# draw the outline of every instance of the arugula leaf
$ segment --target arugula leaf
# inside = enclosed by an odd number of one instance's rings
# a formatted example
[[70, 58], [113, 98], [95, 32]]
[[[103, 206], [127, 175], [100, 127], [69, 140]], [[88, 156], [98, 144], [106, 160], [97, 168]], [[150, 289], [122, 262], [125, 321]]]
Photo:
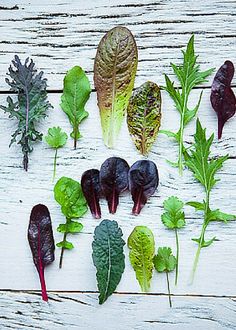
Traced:
[[90, 83], [83, 69], [79, 66], [75, 66], [70, 70], [67, 73], [64, 79], [63, 93], [61, 97], [61, 107], [68, 117], [73, 129], [71, 136], [74, 140], [74, 150], [77, 146], [77, 141], [81, 136], [79, 129], [79, 125], [84, 119], [88, 117], [88, 112], [84, 110], [85, 105], [89, 98], [91, 91]]
[[66, 219], [66, 223], [58, 225], [57, 231], [64, 234], [62, 242], [57, 243], [57, 247], [62, 248], [61, 253], [59, 267], [62, 268], [63, 255], [65, 249], [71, 249], [75, 246], [71, 243], [66, 240], [68, 232], [72, 234], [81, 232], [83, 228], [82, 224], [71, 220], [73, 219], [82, 217], [87, 211], [87, 204], [84, 196], [82, 191], [80, 183], [70, 178], [66, 177], [61, 177], [57, 182], [54, 188], [54, 197], [57, 202], [61, 205], [61, 212], [65, 215]]
[[205, 192], [205, 199], [201, 202], [192, 202], [186, 203], [193, 207], [198, 211], [204, 211], [204, 220], [202, 226], [202, 230], [199, 238], [194, 238], [193, 240], [198, 243], [198, 247], [195, 258], [193, 266], [192, 275], [192, 281], [193, 281], [197, 266], [200, 254], [201, 248], [210, 246], [216, 239], [215, 237], [209, 240], [205, 241], [205, 232], [208, 225], [210, 221], [216, 221], [218, 220], [226, 222], [229, 220], [235, 220], [236, 216], [230, 214], [222, 213], [219, 209], [215, 210], [211, 210], [210, 205], [210, 193], [212, 189], [219, 180], [215, 178], [216, 173], [222, 168], [224, 162], [228, 159], [228, 155], [214, 159], [209, 159], [210, 155], [210, 150], [214, 137], [213, 133], [207, 140], [206, 135], [206, 129], [203, 129], [199, 120], [197, 118], [196, 127], [196, 132], [194, 136], [194, 141], [193, 147], [190, 151], [190, 153], [185, 152], [185, 161], [187, 166], [192, 172], [196, 179], [201, 183], [204, 188]]
[[59, 127], [53, 127], [48, 129], [48, 134], [49, 135], [45, 136], [45, 140], [48, 144], [50, 146], [55, 149], [54, 163], [53, 172], [53, 181], [54, 181], [56, 174], [56, 165], [58, 148], [60, 148], [64, 146], [66, 144], [67, 140], [68, 137], [66, 133], [62, 131], [63, 130]]
[[13, 61], [12, 60], [13, 68], [10, 64], [8, 76], [13, 80], [6, 78], [6, 81], [11, 88], [10, 90], [17, 94], [17, 99], [15, 103], [9, 95], [7, 99], [8, 106], [0, 106], [5, 112], [9, 114], [9, 118], [15, 118], [18, 122], [18, 127], [12, 135], [10, 146], [14, 143], [21, 145], [23, 156], [23, 166], [26, 171], [28, 170], [28, 154], [33, 151], [33, 142], [41, 141], [43, 134], [36, 130], [35, 126], [40, 120], [45, 118], [47, 110], [53, 106], [47, 101], [47, 94], [46, 90], [47, 84], [47, 80], [43, 76], [42, 70], [38, 73], [32, 60], [26, 59], [23, 65], [16, 54]]
[[159, 249], [158, 247], [158, 251], [157, 255], [155, 255], [153, 260], [155, 269], [159, 272], [165, 272], [166, 274], [167, 283], [169, 300], [170, 307], [172, 307], [171, 296], [170, 289], [169, 278], [168, 273], [172, 271], [176, 268], [177, 261], [175, 257], [173, 256], [171, 248], [167, 247], [160, 247]]
[[197, 55], [195, 55], [194, 46], [194, 36], [193, 34], [187, 45], [186, 51], [182, 51], [183, 55], [183, 65], [176, 65], [171, 62], [171, 66], [174, 72], [180, 83], [181, 89], [174, 87], [174, 83], [171, 81], [167, 75], [165, 75], [165, 79], [166, 83], [165, 89], [173, 100], [176, 108], [180, 115], [180, 127], [177, 133], [175, 133], [168, 131], [161, 131], [168, 136], [175, 138], [175, 139], [179, 146], [178, 161], [179, 172], [182, 176], [183, 166], [183, 161], [185, 149], [183, 141], [184, 135], [184, 129], [186, 126], [196, 115], [201, 102], [202, 92], [201, 93], [197, 104], [192, 110], [188, 106], [188, 99], [191, 91], [194, 87], [207, 81], [206, 79], [215, 69], [210, 69], [206, 71], [200, 71], [200, 66], [196, 63]]
[[176, 286], [178, 281], [179, 249], [178, 229], [183, 228], [185, 225], [185, 215], [183, 211], [183, 209], [184, 203], [176, 197], [175, 196], [171, 196], [166, 200], [164, 202], [164, 208], [166, 212], [161, 216], [162, 221], [165, 226], [170, 229], [175, 229], [176, 247], [177, 252], [176, 257], [176, 269], [175, 280], [175, 284]]
[[136, 226], [130, 235], [128, 239], [128, 246], [130, 250], [129, 256], [131, 264], [136, 274], [136, 278], [138, 281], [143, 292], [147, 292], [149, 289], [153, 271], [153, 259], [155, 251], [155, 244], [154, 237], [152, 231], [148, 227], [144, 226]]
[[99, 292], [99, 304], [103, 304], [107, 299], [115, 290], [120, 281], [125, 268], [125, 258], [123, 249], [125, 242], [122, 238], [123, 234], [121, 229], [116, 221], [104, 220], [95, 228], [94, 236], [94, 240], [92, 244], [93, 254], [92, 253], [93, 262], [97, 270], [96, 274]]

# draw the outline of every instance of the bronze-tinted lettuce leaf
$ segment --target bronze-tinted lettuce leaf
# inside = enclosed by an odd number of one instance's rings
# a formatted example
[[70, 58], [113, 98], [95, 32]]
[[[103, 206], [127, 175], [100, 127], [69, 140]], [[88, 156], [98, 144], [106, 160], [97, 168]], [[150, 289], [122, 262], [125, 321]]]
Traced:
[[108, 31], [99, 43], [95, 59], [94, 68], [94, 82], [97, 92], [98, 106], [100, 110], [101, 122], [104, 142], [108, 147], [112, 148], [119, 133], [128, 103], [133, 89], [138, 60], [137, 47], [133, 35], [126, 27], [119, 26]]
[[135, 91], [130, 99], [129, 104], [127, 110], [127, 121], [129, 132], [132, 137], [137, 149], [144, 155], [148, 154], [155, 140], [160, 127], [161, 119], [161, 94], [159, 86], [152, 82], [148, 81], [142, 85]]

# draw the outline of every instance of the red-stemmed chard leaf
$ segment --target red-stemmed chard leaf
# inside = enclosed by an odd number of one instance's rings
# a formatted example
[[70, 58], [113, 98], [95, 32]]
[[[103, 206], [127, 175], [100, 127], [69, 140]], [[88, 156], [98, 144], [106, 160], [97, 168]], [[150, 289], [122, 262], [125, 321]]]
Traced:
[[95, 169], [91, 169], [84, 172], [81, 179], [81, 185], [83, 193], [89, 206], [90, 210], [92, 214], [95, 219], [100, 219], [101, 217], [101, 211], [99, 201], [100, 196], [101, 198], [101, 187], [99, 177], [99, 170]]
[[48, 209], [45, 205], [39, 204], [34, 206], [31, 212], [29, 225], [28, 230], [28, 239], [32, 254], [34, 263], [38, 272], [40, 280], [42, 293], [42, 299], [47, 302], [48, 300], [44, 275], [44, 267], [52, 263], [55, 259], [54, 254], [55, 247], [51, 222], [50, 214]]
[[135, 162], [130, 168], [128, 177], [129, 183], [129, 189], [131, 193], [134, 204], [132, 212], [134, 215], [138, 215], [146, 203], [148, 198], [153, 195], [157, 187], [159, 182], [158, 171], [156, 166], [154, 162], [147, 160], [141, 160]]
[[231, 82], [233, 78], [234, 74], [234, 66], [231, 61], [227, 60], [219, 69], [216, 74], [212, 83], [210, 100], [213, 108], [217, 114], [218, 118], [218, 139], [220, 139], [222, 135], [223, 128], [226, 121], [234, 115], [236, 111], [236, 98], [234, 93], [231, 87]]
[[109, 212], [113, 214], [116, 212], [119, 201], [119, 194], [124, 191], [128, 188], [128, 179], [129, 165], [125, 160], [118, 157], [111, 157], [106, 160], [102, 165], [100, 171], [100, 180], [102, 191], [108, 203]]

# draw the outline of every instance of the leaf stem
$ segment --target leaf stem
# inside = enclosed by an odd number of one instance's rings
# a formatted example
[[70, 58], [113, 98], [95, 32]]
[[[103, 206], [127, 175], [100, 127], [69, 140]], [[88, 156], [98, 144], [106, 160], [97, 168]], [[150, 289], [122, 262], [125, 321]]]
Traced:
[[172, 306], [171, 295], [170, 291], [170, 287], [169, 280], [168, 271], [166, 271], [166, 275], [167, 283], [168, 290], [169, 304], [171, 308]]
[[54, 182], [56, 174], [56, 167], [57, 163], [56, 165], [57, 157], [58, 148], [56, 148], [54, 159], [53, 172], [53, 180], [52, 181]]
[[[61, 249], [61, 253], [60, 257], [59, 266], [60, 270], [62, 268], [63, 258], [65, 248], [63, 246]], [[65, 232], [63, 238], [63, 242], [66, 241], [67, 233], [68, 232]]]
[[175, 232], [176, 244], [176, 251], [177, 249], [176, 256], [176, 264], [175, 279], [175, 285], [177, 285], [178, 281], [178, 277], [179, 261], [179, 246], [178, 233], [177, 228], [175, 228]]

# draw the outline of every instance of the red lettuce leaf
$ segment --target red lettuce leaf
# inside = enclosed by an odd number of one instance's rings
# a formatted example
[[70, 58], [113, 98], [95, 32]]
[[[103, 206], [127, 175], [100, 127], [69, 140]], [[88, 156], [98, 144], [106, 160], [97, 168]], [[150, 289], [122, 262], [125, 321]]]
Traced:
[[128, 188], [128, 177], [129, 165], [125, 160], [118, 157], [111, 157], [106, 160], [102, 165], [100, 171], [100, 180], [102, 191], [108, 203], [109, 212], [113, 214], [116, 212], [117, 207], [119, 203], [119, 194], [124, 191]]
[[39, 204], [34, 206], [31, 212], [29, 225], [28, 230], [28, 239], [32, 254], [34, 263], [38, 272], [40, 280], [42, 293], [42, 298], [44, 301], [48, 301], [48, 296], [47, 296], [45, 280], [44, 275], [44, 268], [55, 260], [54, 253], [55, 248], [52, 228], [50, 214], [48, 209], [45, 205]]
[[81, 184], [83, 193], [86, 199], [93, 217], [97, 219], [101, 218], [101, 211], [99, 201], [100, 196], [101, 198], [101, 188], [99, 178], [99, 170], [95, 169], [91, 169], [84, 172], [81, 179]]
[[225, 63], [220, 67], [215, 76], [212, 84], [210, 100], [213, 108], [217, 114], [218, 118], [218, 139], [220, 139], [222, 135], [223, 128], [226, 121], [234, 115], [236, 111], [236, 98], [234, 93], [231, 87], [231, 82], [233, 78], [234, 74], [234, 64], [230, 61], [225, 61]]
[[153, 195], [157, 187], [159, 182], [158, 171], [156, 166], [154, 162], [147, 160], [141, 160], [135, 162], [131, 167], [129, 171], [129, 186], [134, 204], [132, 212], [134, 215], [138, 215], [146, 203], [148, 198]]

